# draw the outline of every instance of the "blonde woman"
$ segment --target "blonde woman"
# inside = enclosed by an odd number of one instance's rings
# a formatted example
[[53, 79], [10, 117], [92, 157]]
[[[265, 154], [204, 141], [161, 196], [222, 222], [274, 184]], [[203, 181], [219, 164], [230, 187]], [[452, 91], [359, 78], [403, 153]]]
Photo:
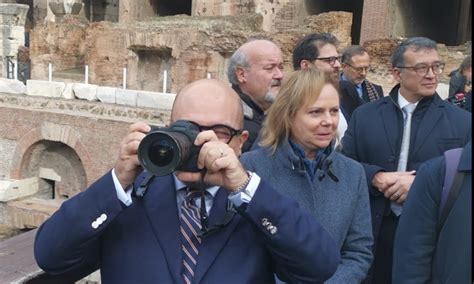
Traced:
[[260, 176], [270, 182], [272, 186], [280, 192], [293, 198], [298, 202], [300, 207], [310, 212], [332, 236], [340, 247], [341, 261], [336, 272], [326, 283], [361, 283], [366, 276], [373, 258], [371, 247], [373, 243], [368, 193], [364, 170], [359, 163], [334, 151], [332, 145], [336, 134], [339, 117], [339, 96], [336, 83], [326, 75], [314, 69], [297, 70], [283, 84], [279, 94], [270, 109], [265, 120], [259, 149], [244, 154], [241, 159], [248, 170], [256, 172]]

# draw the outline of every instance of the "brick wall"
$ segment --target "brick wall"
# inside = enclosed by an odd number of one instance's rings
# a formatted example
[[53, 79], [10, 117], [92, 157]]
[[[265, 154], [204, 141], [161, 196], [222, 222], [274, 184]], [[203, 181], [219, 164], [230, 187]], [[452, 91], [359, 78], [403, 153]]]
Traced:
[[363, 10], [360, 41], [362, 45], [365, 41], [375, 39], [388, 37], [389, 33], [390, 17], [390, 0], [365, 0]]
[[[37, 143], [45, 140], [59, 142], [68, 146], [73, 149], [79, 158], [85, 171], [88, 185], [112, 168], [118, 154], [118, 145], [127, 132], [131, 122], [142, 120], [155, 125], [164, 125], [155, 119], [149, 120], [143, 118], [148, 113], [152, 116], [156, 115], [152, 109], [148, 110], [135, 108], [115, 106], [104, 109], [104, 115], [98, 115], [98, 110], [104, 104], [96, 103], [74, 102], [44, 98], [18, 97], [15, 104], [15, 96], [10, 96], [10, 102], [5, 104], [5, 96], [1, 95], [0, 104], [0, 148], [7, 146], [11, 151], [7, 153], [0, 152], [0, 160], [12, 161], [8, 169], [2, 166], [1, 170], [10, 174], [3, 174], [12, 179], [26, 178], [21, 174], [24, 169], [23, 162], [27, 162], [29, 150]], [[33, 100], [43, 105], [42, 110], [38, 109], [35, 104], [27, 107], [29, 100]], [[48, 109], [48, 105], [57, 103], [58, 108]], [[115, 113], [114, 117], [106, 117], [106, 113]], [[135, 117], [138, 113], [141, 117]], [[3, 145], [6, 141], [9, 145]]]

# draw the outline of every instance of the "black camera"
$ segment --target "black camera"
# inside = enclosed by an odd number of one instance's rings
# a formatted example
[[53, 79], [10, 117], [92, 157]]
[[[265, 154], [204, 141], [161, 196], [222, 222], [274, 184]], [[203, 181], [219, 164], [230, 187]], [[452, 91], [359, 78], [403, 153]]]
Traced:
[[170, 128], [164, 128], [152, 127], [152, 129], [143, 139], [140, 143], [138, 149], [138, 159], [143, 168], [152, 174], [158, 176], [168, 175], [176, 170], [190, 172], [197, 172], [201, 171], [197, 167], [197, 162], [199, 153], [201, 146], [195, 146], [194, 142], [197, 136], [200, 132], [199, 126], [192, 122], [183, 120], [179, 120], [171, 124]]

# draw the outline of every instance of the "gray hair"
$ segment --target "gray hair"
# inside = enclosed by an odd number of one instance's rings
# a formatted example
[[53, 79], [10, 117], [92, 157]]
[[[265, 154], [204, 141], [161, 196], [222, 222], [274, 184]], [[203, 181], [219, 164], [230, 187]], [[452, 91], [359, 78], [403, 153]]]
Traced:
[[232, 85], [237, 85], [237, 87], [240, 83], [238, 80], [236, 73], [236, 69], [239, 67], [243, 68], [243, 69], [247, 70], [251, 67], [248, 59], [246, 54], [242, 50], [238, 50], [231, 56], [227, 72], [228, 79], [229, 81]]
[[392, 67], [397, 67], [404, 66], [405, 62], [404, 61], [404, 55], [407, 50], [412, 50], [416, 52], [422, 49], [426, 49], [437, 50], [437, 46], [436, 42], [428, 38], [424, 37], [413, 37], [407, 39], [398, 45], [394, 51], [392, 58]]
[[469, 55], [465, 57], [462, 62], [459, 68], [460, 73], [461, 72], [467, 69], [472, 67], [472, 62], [471, 55]]
[[366, 50], [362, 47], [358, 45], [353, 45], [343, 50], [342, 56], [341, 61], [342, 59], [342, 63], [352, 63], [352, 57], [356, 55], [363, 55], [367, 53], [368, 54]]

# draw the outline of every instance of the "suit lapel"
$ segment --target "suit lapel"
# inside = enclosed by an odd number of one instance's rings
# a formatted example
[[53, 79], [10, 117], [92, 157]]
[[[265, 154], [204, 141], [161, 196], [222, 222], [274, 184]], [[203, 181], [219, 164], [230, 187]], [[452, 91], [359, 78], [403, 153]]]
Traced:
[[[397, 148], [397, 144], [398, 138], [402, 133], [400, 133], [398, 117], [399, 116], [396, 107], [389, 102], [385, 102], [380, 109], [384, 126], [386, 133], [386, 137], [388, 137], [387, 142], [390, 146], [390, 148], [394, 157], [398, 154]], [[395, 111], [395, 116], [394, 114]]]
[[427, 138], [430, 137], [430, 134], [435, 126], [437, 125], [442, 116], [443, 112], [439, 111], [439, 106], [434, 100], [429, 106], [424, 115], [420, 124], [417, 128], [417, 132], [416, 132], [414, 141], [412, 145], [413, 149], [410, 157], [414, 156], [418, 150], [420, 150]]
[[[222, 249], [234, 230], [240, 219], [240, 215], [236, 214], [232, 220], [227, 226], [212, 234], [204, 238], [203, 242], [201, 243], [200, 250], [194, 279], [193, 283], [200, 283], [203, 277], [210, 267], [221, 250]], [[228, 193], [221, 187], [214, 198], [213, 205], [209, 219], [210, 227], [221, 221], [227, 209], [228, 199]]]
[[182, 253], [180, 239], [179, 223], [175, 185], [172, 176], [156, 177], [150, 186], [144, 200], [144, 205], [147, 216], [151, 224], [154, 233], [158, 240], [167, 260], [168, 268], [176, 283], [180, 283], [183, 281], [181, 277], [182, 259]]

